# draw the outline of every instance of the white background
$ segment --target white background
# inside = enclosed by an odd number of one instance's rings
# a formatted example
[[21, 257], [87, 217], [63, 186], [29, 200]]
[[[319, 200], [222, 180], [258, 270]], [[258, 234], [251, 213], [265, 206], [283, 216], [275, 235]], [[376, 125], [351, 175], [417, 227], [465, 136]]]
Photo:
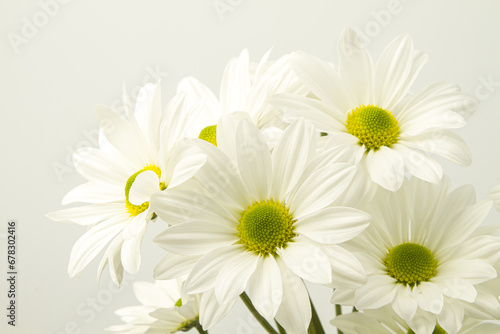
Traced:
[[[451, 81], [459, 84], [464, 91], [479, 98], [482, 105], [466, 127], [458, 131], [471, 148], [474, 158], [472, 166], [466, 169], [443, 161], [445, 171], [451, 176], [454, 187], [469, 183], [475, 185], [479, 198], [483, 198], [500, 176], [500, 57], [500, 1], [416, 1], [358, 0], [347, 2], [319, 0], [306, 1], [250, 0], [118, 1], [61, 1], [57, 8], [42, 9], [49, 0], [1, 1], [0, 6], [1, 159], [0, 166], [0, 333], [51, 334], [104, 333], [104, 328], [121, 322], [113, 313], [118, 308], [137, 304], [131, 288], [133, 280], [151, 280], [152, 270], [165, 253], [150, 241], [163, 227], [152, 225], [143, 242], [143, 263], [139, 275], [125, 277], [125, 283], [119, 292], [113, 289], [106, 270], [100, 285], [96, 286], [97, 259], [76, 279], [68, 279], [67, 266], [71, 247], [84, 230], [79, 226], [56, 223], [46, 218], [44, 213], [61, 209], [61, 200], [68, 191], [84, 181], [71, 166], [70, 153], [80, 146], [95, 145], [97, 123], [94, 110], [97, 103], [119, 107], [123, 82], [132, 96], [142, 84], [162, 78], [165, 96], [171, 96], [178, 81], [188, 75], [195, 76], [216, 92], [226, 62], [245, 48], [249, 49], [252, 60], [256, 61], [272, 46], [274, 59], [286, 53], [300, 49], [337, 64], [336, 42], [345, 26], [353, 27], [367, 35], [367, 46], [376, 57], [388, 42], [404, 32], [413, 36], [415, 47], [429, 53], [429, 61], [416, 82], [414, 91], [433, 81]], [[7, 219], [16, 219], [18, 223], [18, 269], [17, 328], [7, 327], [6, 245]], [[262, 333], [242, 304], [238, 304], [226, 319], [210, 333]], [[329, 334], [335, 331], [328, 324], [334, 313], [328, 289], [310, 285], [311, 294]], [[498, 223], [500, 214], [492, 212], [485, 224]]]

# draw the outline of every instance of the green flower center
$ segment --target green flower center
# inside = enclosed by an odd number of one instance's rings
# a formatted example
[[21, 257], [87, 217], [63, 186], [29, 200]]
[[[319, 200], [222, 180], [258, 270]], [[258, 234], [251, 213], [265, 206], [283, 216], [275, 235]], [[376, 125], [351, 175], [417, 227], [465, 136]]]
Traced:
[[278, 201], [271, 199], [266, 200], [254, 203], [242, 212], [237, 226], [238, 234], [241, 243], [249, 250], [263, 255], [275, 253], [277, 249], [283, 247], [296, 236], [293, 225], [295, 221], [289, 212], [289, 209]]
[[217, 125], [211, 125], [213, 126], [208, 126], [203, 129], [200, 133], [198, 138], [199, 138], [213, 144], [215, 146], [217, 146], [216, 133]]
[[[447, 334], [447, 332], [443, 329], [442, 328], [442, 327], [438, 325], [440, 324], [437, 324], [433, 332], [431, 333], [434, 334]], [[408, 334], [415, 334], [415, 332], [413, 330], [409, 329], [407, 333]]]
[[[145, 202], [140, 205], [136, 205], [132, 204], [129, 200], [129, 195], [130, 189], [134, 182], [137, 176], [143, 172], [149, 170], [155, 172], [160, 179], [161, 175], [161, 171], [159, 167], [155, 165], [150, 165], [148, 164], [142, 169], [137, 172], [128, 178], [125, 188], [125, 204], [127, 209], [131, 216], [136, 216], [141, 213], [148, 209], [149, 205], [149, 202]], [[164, 182], [159, 182], [159, 187], [163, 192], [167, 187]]]
[[383, 146], [389, 146], [392, 144], [396, 143], [400, 132], [400, 127], [394, 115], [384, 109], [371, 105], [365, 106], [363, 105], [353, 110], [347, 115], [346, 126], [348, 133], [358, 138], [360, 145], [364, 145], [368, 151], [373, 149], [376, 150]]
[[417, 285], [423, 281], [427, 281], [436, 275], [437, 261], [431, 251], [425, 247], [414, 243], [403, 243], [391, 249], [388, 253], [384, 261], [384, 263], [390, 276], [394, 278], [400, 283], [412, 286]]

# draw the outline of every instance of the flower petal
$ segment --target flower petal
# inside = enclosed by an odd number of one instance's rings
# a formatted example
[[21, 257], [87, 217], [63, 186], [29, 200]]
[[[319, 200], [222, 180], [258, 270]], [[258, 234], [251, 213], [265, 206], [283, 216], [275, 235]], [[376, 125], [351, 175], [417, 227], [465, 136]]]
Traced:
[[227, 261], [218, 274], [215, 284], [215, 294], [219, 303], [222, 304], [238, 297], [245, 289], [250, 278], [254, 272], [260, 259], [260, 256], [252, 252], [246, 251], [233, 257]]
[[395, 280], [393, 278], [386, 275], [374, 275], [368, 277], [368, 281], [364, 286], [357, 289], [355, 293], [355, 307], [361, 310], [366, 309], [376, 309], [392, 302], [395, 296], [398, 287]]
[[73, 277], [82, 271], [88, 264], [105, 246], [109, 242], [121, 231], [128, 220], [128, 216], [124, 214], [123, 215], [119, 215], [109, 219], [95, 226], [89, 230], [77, 240], [72, 249], [68, 269], [68, 273], [70, 277]]
[[153, 277], [157, 280], [167, 280], [177, 278], [190, 273], [193, 267], [201, 257], [190, 257], [169, 253], [158, 263], [154, 269]]
[[316, 150], [316, 145], [314, 128], [311, 124], [301, 120], [297, 120], [286, 129], [275, 147], [272, 154], [273, 170], [273, 180], [272, 184], [271, 197], [276, 198], [284, 198], [288, 194], [292, 187], [296, 184], [305, 168], [313, 156]]
[[372, 180], [384, 188], [390, 191], [397, 191], [402, 185], [404, 178], [404, 163], [402, 157], [395, 151], [386, 146], [383, 146], [377, 151], [370, 150], [367, 156], [367, 161], [368, 171]]
[[324, 284], [330, 283], [332, 278], [331, 267], [327, 257], [320, 248], [308, 243], [299, 241], [300, 238], [296, 238], [295, 242], [290, 242], [283, 248], [278, 249], [277, 252], [293, 273], [304, 279], [315, 283]]
[[222, 247], [210, 252], [202, 257], [200, 259], [194, 266], [190, 272], [189, 276], [187, 279], [185, 288], [187, 292], [192, 294], [204, 292], [214, 287], [217, 276], [226, 263], [240, 254], [245, 251], [242, 245], [230, 245], [232, 246]]
[[129, 202], [135, 205], [140, 205], [144, 203], [149, 201], [151, 197], [155, 192], [159, 191], [159, 178], [155, 171], [147, 170], [137, 175], [129, 190]]
[[254, 306], [266, 320], [271, 321], [276, 315], [282, 301], [283, 293], [281, 274], [280, 270], [273, 256], [265, 256], [260, 259], [256, 268], [252, 276], [249, 281], [249, 285], [248, 294]]
[[268, 147], [262, 134], [256, 126], [244, 119], [239, 122], [236, 133], [237, 161], [241, 176], [254, 200], [259, 201], [268, 197], [271, 184], [272, 170], [271, 156]]
[[364, 231], [371, 221], [371, 216], [364, 212], [353, 208], [345, 207], [330, 207], [302, 217], [294, 224], [297, 232], [304, 235], [317, 242], [325, 244], [336, 244], [344, 242], [351, 239]]
[[159, 234], [154, 240], [159, 246], [168, 251], [176, 254], [188, 256], [195, 256], [204, 254], [219, 247], [227, 246], [238, 240], [236, 236], [236, 230], [223, 225], [205, 221], [193, 221], [172, 226]]
[[343, 193], [350, 184], [357, 168], [350, 164], [339, 163], [330, 165], [315, 171], [297, 183], [297, 185], [290, 194], [288, 202], [290, 203], [290, 213], [297, 219], [317, 211], [329, 205]]
[[276, 259], [281, 272], [283, 285], [283, 299], [276, 315], [276, 319], [281, 326], [289, 333], [306, 333], [311, 320], [311, 311], [309, 295], [303, 281], [288, 270], [287, 265], [279, 259]]

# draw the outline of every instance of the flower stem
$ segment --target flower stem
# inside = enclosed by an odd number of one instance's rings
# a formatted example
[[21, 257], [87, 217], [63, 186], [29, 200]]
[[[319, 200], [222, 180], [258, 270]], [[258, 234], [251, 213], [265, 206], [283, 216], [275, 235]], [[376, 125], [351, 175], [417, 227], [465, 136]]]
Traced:
[[325, 334], [325, 332], [322, 326], [321, 322], [314, 306], [312, 302], [312, 300], [310, 300], [311, 308], [312, 313], [311, 322], [308, 329], [308, 334]]
[[277, 326], [278, 328], [279, 334], [287, 334], [285, 329], [276, 321]]
[[[337, 304], [335, 306], [336, 316], [340, 316], [342, 313], [342, 309], [341, 305]], [[339, 334], [343, 334], [343, 332], [339, 329], [337, 329], [337, 333]]]
[[256, 319], [266, 331], [270, 334], [278, 334], [274, 328], [269, 324], [265, 318], [263, 318], [255, 308], [252, 303], [246, 292], [243, 292], [240, 296], [240, 297], [249, 310]]
[[203, 328], [201, 324], [197, 323], [197, 325], [195, 326], [199, 333], [202, 334], [208, 334], [208, 329], [207, 331], [203, 330]]

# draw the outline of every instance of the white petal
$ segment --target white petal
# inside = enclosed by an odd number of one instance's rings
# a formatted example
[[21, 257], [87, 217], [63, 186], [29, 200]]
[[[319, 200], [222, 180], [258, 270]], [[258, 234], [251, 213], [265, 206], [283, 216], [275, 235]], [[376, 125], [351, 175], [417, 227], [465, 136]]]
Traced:
[[286, 265], [282, 261], [278, 259], [277, 262], [280, 268], [283, 286], [283, 299], [276, 315], [276, 319], [281, 326], [289, 333], [306, 333], [311, 320], [311, 311], [309, 295], [303, 281], [288, 270]]
[[137, 232], [137, 234], [134, 238], [130, 239], [125, 239], [123, 243], [122, 250], [121, 255], [122, 253], [121, 259], [123, 266], [128, 273], [132, 274], [136, 274], [139, 269], [141, 261], [141, 253], [140, 249], [143, 237], [147, 229], [147, 224], [143, 224]]
[[159, 191], [159, 177], [154, 171], [148, 170], [137, 175], [129, 191], [129, 202], [135, 205], [140, 205], [145, 202], [149, 201], [152, 194]]
[[402, 318], [406, 321], [411, 320], [414, 316], [417, 310], [417, 303], [413, 296], [411, 292], [411, 286], [403, 286], [405, 287], [400, 287], [397, 291], [394, 299], [392, 305], [393, 310]]
[[434, 314], [418, 309], [415, 316], [408, 322], [408, 324], [412, 330], [416, 333], [423, 334], [432, 334], [436, 325], [436, 317]]
[[144, 149], [149, 147], [143, 135], [138, 127], [132, 122], [127, 121], [126, 119], [117, 112], [107, 106], [98, 105], [96, 108], [97, 115], [100, 127], [104, 132], [109, 142], [131, 161], [148, 161], [149, 159], [148, 150]]
[[121, 248], [123, 244], [123, 238], [119, 235], [113, 239], [106, 250], [105, 254], [102, 259], [98, 269], [97, 276], [97, 282], [99, 283], [102, 272], [106, 264], [109, 264], [109, 270], [110, 276], [114, 284], [119, 287], [123, 279], [124, 269], [121, 260]]
[[412, 71], [413, 59], [414, 53], [412, 39], [407, 35], [402, 35], [392, 41], [384, 50], [376, 66], [375, 73], [375, 88], [377, 104], [381, 107], [391, 109], [406, 93], [408, 89], [408, 77]]
[[74, 165], [79, 174], [91, 181], [108, 183], [116, 186], [123, 187], [129, 177], [137, 170], [143, 167], [132, 163], [126, 159], [120, 154], [115, 154], [111, 155], [107, 152], [91, 147], [84, 147], [76, 150], [72, 157]]
[[[141, 304], [151, 306], [155, 306], [159, 308], [164, 307], [173, 307], [177, 300], [173, 300], [171, 296], [167, 293], [167, 289], [160, 288], [157, 284], [149, 282], [141, 281], [136, 281], [133, 285], [134, 294], [138, 300]], [[175, 285], [171, 287], [176, 288]]]
[[220, 93], [220, 101], [223, 113], [228, 113], [236, 111], [244, 111], [244, 105], [250, 88], [249, 67], [249, 55], [247, 50], [245, 49], [240, 54], [238, 58], [233, 58], [227, 65], [221, 82]]
[[283, 120], [290, 123], [297, 119], [303, 117], [312, 123], [318, 131], [324, 131], [328, 132], [335, 131], [341, 131], [345, 130], [345, 115], [339, 110], [330, 105], [328, 105], [324, 102], [316, 99], [288, 94], [281, 94], [273, 96], [270, 100], [270, 103], [283, 111]]
[[201, 257], [188, 257], [180, 255], [169, 253], [158, 263], [154, 269], [154, 273], [153, 277], [157, 280], [165, 280], [177, 278], [187, 274], [191, 271], [193, 267], [200, 258]]
[[283, 292], [281, 273], [276, 261], [273, 256], [266, 256], [261, 258], [252, 276], [249, 281], [249, 285], [248, 294], [254, 306], [264, 318], [270, 322], [275, 317], [282, 300]]
[[443, 171], [441, 165], [437, 162], [424, 154], [415, 150], [410, 149], [404, 145], [398, 144], [393, 144], [391, 148], [399, 153], [403, 160], [406, 168], [411, 174], [425, 181], [437, 184], [441, 179], [443, 175]]
[[348, 92], [351, 94], [351, 98], [355, 105], [361, 105], [373, 103], [373, 94], [374, 66], [373, 61], [370, 55], [363, 46], [357, 34], [351, 28], [346, 28], [343, 32], [339, 40], [338, 46], [339, 60], [339, 69], [342, 80], [345, 84]]
[[366, 309], [376, 309], [392, 302], [396, 293], [398, 287], [395, 280], [393, 278], [386, 275], [376, 275], [368, 277], [367, 283], [362, 287], [357, 289], [355, 295], [356, 300], [355, 307], [361, 310]]
[[367, 165], [370, 176], [373, 181], [389, 191], [397, 191], [402, 185], [404, 178], [404, 162], [400, 155], [395, 151], [383, 145], [378, 151], [370, 150], [367, 157]]
[[225, 225], [232, 227], [236, 226], [237, 220], [235, 212], [229, 213], [224, 206], [220, 205], [217, 197], [211, 198], [203, 195], [191, 187], [186, 186], [181, 189], [180, 187], [171, 190], [167, 188], [165, 191], [154, 194], [150, 201], [150, 208], [163, 220], [169, 224], [173, 225], [178, 224], [192, 220], [205, 220]]
[[168, 183], [168, 187], [171, 189], [185, 182], [194, 176], [206, 162], [207, 158], [206, 155], [199, 147], [189, 144], [189, 142], [179, 142], [175, 147], [170, 157], [167, 162], [167, 166], [164, 177], [162, 174], [162, 181], [164, 180]]
[[[184, 92], [186, 97], [191, 105], [195, 105], [202, 101], [207, 107], [198, 115], [197, 123], [203, 124], [204, 126], [217, 124], [216, 123], [221, 114], [220, 105], [216, 97], [210, 89], [194, 77], [186, 77], [180, 81], [177, 87], [177, 92]], [[198, 133], [203, 129], [198, 129]]]
[[302, 179], [291, 193], [289, 198], [290, 210], [295, 219], [299, 219], [304, 216], [317, 211], [329, 205], [343, 193], [349, 185], [356, 170], [355, 167], [349, 164], [343, 164], [339, 163], [330, 165], [315, 171], [312, 174], [308, 175], [306, 179]]
[[230, 311], [234, 304], [237, 298], [234, 299], [222, 305], [218, 304], [217, 299], [215, 296], [214, 289], [212, 289], [202, 294], [200, 303], [199, 322], [203, 325], [203, 329], [208, 330], [220, 321]]
[[479, 284], [491, 279], [497, 277], [496, 269], [491, 265], [484, 261], [478, 260], [459, 260], [455, 260], [449, 261], [443, 264], [438, 267], [440, 276], [446, 277], [451, 279], [456, 278], [461, 278], [469, 282], [469, 284]]
[[456, 333], [461, 329], [464, 318], [464, 309], [460, 304], [449, 301], [445, 305], [442, 312], [438, 314], [437, 319], [441, 327], [448, 333], [452, 334]]
[[[149, 83], [140, 89], [136, 99], [136, 105], [134, 111], [134, 117], [137, 121], [138, 125], [150, 144], [153, 152], [158, 152], [158, 129], [160, 124], [161, 110], [161, 80], [156, 85]], [[132, 119], [129, 115], [129, 119], [132, 120]]]
[[200, 259], [193, 267], [188, 278], [187, 279], [185, 288], [187, 292], [192, 294], [207, 291], [215, 286], [215, 281], [219, 273], [226, 263], [240, 254], [245, 251], [242, 245], [230, 245], [232, 246], [223, 247], [210, 252], [202, 257]]
[[371, 216], [364, 212], [356, 209], [345, 207], [329, 207], [321, 210], [301, 218], [294, 224], [297, 232], [304, 235], [317, 242], [325, 244], [336, 244], [344, 242], [351, 239], [364, 231], [371, 221]]
[[222, 304], [238, 297], [245, 289], [249, 280], [256, 268], [258, 261], [260, 261], [260, 256], [252, 252], [247, 251], [239, 254], [233, 257], [227, 261], [218, 274], [215, 286], [215, 294], [219, 303]]
[[273, 179], [271, 195], [274, 198], [284, 198], [299, 179], [305, 167], [313, 156], [316, 149], [316, 145], [314, 129], [312, 125], [308, 123], [307, 124], [302, 120], [298, 120], [290, 125], [284, 132], [274, 149], [272, 154], [273, 170]]
[[328, 256], [332, 269], [332, 281], [331, 285], [333, 288], [348, 289], [353, 289], [357, 288], [361, 285], [366, 283], [367, 279], [364, 267], [361, 263], [352, 253], [337, 245], [332, 245], [334, 246], [323, 247], [324, 252]]
[[236, 230], [227, 227], [223, 225], [205, 221], [194, 221], [172, 226], [161, 233], [154, 239], [154, 242], [164, 249], [170, 252], [181, 255], [192, 256], [201, 255], [217, 248], [227, 246], [237, 241]]
[[435, 314], [439, 314], [442, 310], [444, 301], [443, 297], [443, 293], [440, 286], [431, 282], [422, 282], [413, 288], [413, 295], [418, 304], [419, 307], [424, 310]]
[[117, 186], [113, 184], [106, 183], [98, 181], [90, 181], [74, 188], [66, 194], [61, 203], [64, 205], [76, 202], [93, 203], [104, 203], [121, 201], [122, 206], [125, 207], [125, 202], [124, 190], [126, 182], [123, 183], [122, 186]]
[[46, 216], [54, 221], [70, 223], [75, 223], [79, 225], [91, 225], [113, 217], [124, 212], [124, 203], [104, 203], [102, 204], [92, 204], [78, 207], [70, 208], [58, 211], [47, 213]]
[[268, 147], [262, 134], [256, 126], [249, 122], [243, 119], [239, 123], [236, 134], [237, 160], [241, 176], [254, 200], [258, 201], [268, 197], [271, 184], [272, 170], [271, 156]]
[[99, 224], [92, 228], [79, 238], [72, 249], [68, 269], [68, 273], [70, 277], [73, 277], [82, 271], [88, 264], [105, 246], [109, 242], [122, 230], [128, 219], [128, 215], [119, 215]]
[[405, 123], [401, 124], [401, 130], [402, 136], [410, 136], [417, 135], [424, 132], [431, 130], [444, 128], [447, 129], [452, 129], [461, 128], [465, 126], [466, 122], [464, 118], [456, 112], [449, 110], [437, 110], [432, 113], [425, 114], [420, 117], [414, 118]]
[[451, 298], [463, 300], [473, 304], [477, 296], [477, 291], [472, 284], [457, 277], [454, 278], [449, 278], [445, 279], [441, 278], [437, 278], [434, 280], [440, 284], [443, 288], [442, 289], [444, 295]]
[[331, 267], [327, 257], [320, 248], [305, 242], [289, 242], [285, 248], [278, 249], [277, 252], [293, 273], [304, 279], [315, 283], [324, 284], [330, 283], [332, 278]]
[[409, 147], [421, 149], [421, 150], [441, 156], [455, 163], [465, 166], [469, 166], [472, 160], [471, 153], [465, 142], [457, 135], [451, 132], [444, 130], [439, 131], [432, 131], [421, 135], [410, 137], [405, 137], [401, 143]]
[[291, 63], [294, 70], [299, 78], [311, 91], [311, 92], [321, 100], [326, 101], [329, 105], [333, 105], [337, 109], [345, 112], [353, 107], [352, 102], [347, 100], [345, 97], [344, 91], [341, 80], [335, 71], [333, 65], [330, 64], [304, 52], [294, 52], [291, 57]]
[[232, 112], [232, 113], [224, 115], [220, 117], [217, 123], [217, 129], [216, 133], [217, 141], [217, 147], [221, 149], [230, 159], [236, 162], [237, 160], [237, 145], [236, 134], [238, 127], [239, 122], [243, 119], [247, 120], [250, 123], [252, 123], [250, 116], [247, 112]]

